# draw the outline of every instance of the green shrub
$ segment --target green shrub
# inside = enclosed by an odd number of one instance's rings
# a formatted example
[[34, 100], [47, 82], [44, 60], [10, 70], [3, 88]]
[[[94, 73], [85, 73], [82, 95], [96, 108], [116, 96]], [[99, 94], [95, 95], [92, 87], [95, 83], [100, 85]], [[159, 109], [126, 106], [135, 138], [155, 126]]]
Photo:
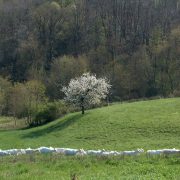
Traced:
[[45, 105], [44, 105], [35, 113], [32, 123], [31, 122], [30, 126], [36, 126], [44, 124], [52, 121], [56, 119], [61, 117], [70, 112], [72, 112], [74, 111], [72, 107], [67, 106], [67, 104], [66, 104], [62, 101], [58, 101], [56, 102], [50, 102]]
[[178, 90], [174, 90], [173, 95], [173, 97], [180, 97], [180, 89], [176, 89]]

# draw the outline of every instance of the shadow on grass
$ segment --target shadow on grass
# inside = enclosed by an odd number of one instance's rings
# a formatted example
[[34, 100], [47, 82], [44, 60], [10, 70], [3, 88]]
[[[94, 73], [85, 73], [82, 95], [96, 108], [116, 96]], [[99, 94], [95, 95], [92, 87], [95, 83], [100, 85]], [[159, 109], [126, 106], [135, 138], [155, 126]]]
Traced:
[[42, 129], [38, 129], [32, 130], [32, 131], [28, 133], [23, 135], [22, 138], [36, 138], [52, 132], [60, 131], [75, 123], [75, 122], [79, 120], [86, 115], [81, 116], [83, 115], [79, 114], [78, 114], [76, 115], [71, 116], [68, 118], [66, 118], [63, 120], [47, 127], [45, 127]]

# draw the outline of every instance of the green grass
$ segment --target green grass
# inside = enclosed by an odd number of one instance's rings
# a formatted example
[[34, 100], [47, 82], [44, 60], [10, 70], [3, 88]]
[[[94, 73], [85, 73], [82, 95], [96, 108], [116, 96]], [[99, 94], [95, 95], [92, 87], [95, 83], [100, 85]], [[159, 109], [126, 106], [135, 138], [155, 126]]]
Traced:
[[[0, 149], [17, 148], [25, 148], [30, 147], [35, 148], [41, 146], [66, 147], [75, 148], [93, 149], [119, 150], [130, 150], [139, 148], [148, 149], [175, 148], [180, 148], [180, 98], [175, 98], [171, 99], [165, 99], [118, 104], [88, 111], [83, 116], [79, 113], [70, 114], [65, 117], [43, 126], [31, 129], [17, 130], [0, 130]], [[75, 173], [79, 179], [176, 179], [180, 179], [180, 157], [158, 158], [149, 158], [144, 157], [121, 159], [120, 157], [103, 159], [87, 157], [83, 158], [71, 157], [66, 157], [51, 155], [44, 156], [42, 155], [37, 155], [33, 156], [9, 157], [0, 158], [0, 179], [70, 179], [70, 176]]]
[[14, 119], [15, 118], [11, 117], [0, 116], [0, 130], [8, 130], [17, 129], [21, 128], [26, 127], [25, 121], [24, 119], [20, 119], [16, 120], [16, 125]]
[[99, 158], [95, 157], [67, 157], [56, 155], [36, 155], [32, 156], [26, 155], [27, 156], [11, 157], [7, 157], [3, 159], [0, 159], [0, 179], [3, 180], [11, 179], [13, 180], [36, 179], [45, 180], [54, 179], [52, 180], [61, 179], [65, 179], [69, 180], [74, 174], [78, 179], [86, 180], [99, 179], [118, 180], [125, 179], [133, 179], [152, 180], [156, 179], [179, 180], [180, 174], [180, 158], [176, 157], [177, 158], [168, 157], [170, 158], [162, 158], [158, 157], [149, 159], [145, 157], [136, 157], [132, 158], [128, 157], [124, 159], [117, 157], [112, 158], [104, 157]]
[[174, 99], [166, 99], [129, 103], [117, 104], [107, 107], [87, 111], [84, 116], [79, 113], [70, 114], [63, 118], [41, 127], [23, 130], [0, 130], [0, 148], [6, 149], [9, 148], [22, 148], [31, 147], [33, 148], [41, 146], [66, 147], [76, 148], [93, 149], [121, 150], [141, 148], [148, 149], [171, 148], [180, 148], [180, 98], [176, 98]]

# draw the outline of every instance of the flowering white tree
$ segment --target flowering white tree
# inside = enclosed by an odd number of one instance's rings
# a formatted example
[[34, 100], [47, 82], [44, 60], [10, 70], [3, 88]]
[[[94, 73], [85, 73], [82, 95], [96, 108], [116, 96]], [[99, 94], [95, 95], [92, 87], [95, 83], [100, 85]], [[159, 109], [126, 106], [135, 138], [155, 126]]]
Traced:
[[85, 108], [91, 105], [95, 105], [100, 103], [103, 98], [104, 100], [107, 96], [111, 87], [106, 78], [101, 78], [97, 79], [96, 76], [97, 75], [91, 75], [90, 73], [86, 73], [81, 76], [81, 77], [73, 79], [72, 79], [67, 87], [63, 87], [62, 91], [63, 91], [66, 97], [65, 96], [65, 100], [78, 106], [81, 107], [82, 113], [83, 114], [84, 114]]

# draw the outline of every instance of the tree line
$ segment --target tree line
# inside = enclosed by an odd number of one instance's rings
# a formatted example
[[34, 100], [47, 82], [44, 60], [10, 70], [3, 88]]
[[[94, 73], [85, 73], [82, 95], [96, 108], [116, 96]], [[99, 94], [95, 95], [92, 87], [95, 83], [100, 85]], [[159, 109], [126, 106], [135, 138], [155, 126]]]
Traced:
[[69, 105], [63, 101], [62, 100], [52, 101], [49, 100], [46, 94], [46, 88], [44, 84], [40, 81], [36, 80], [31, 80], [24, 83], [16, 83], [12, 84], [8, 79], [2, 78], [0, 76], [0, 115], [6, 116], [10, 116], [14, 118], [15, 127], [16, 125], [17, 119], [24, 119], [26, 125], [29, 126], [36, 126], [41, 125], [54, 120], [65, 115], [67, 113], [76, 111], [78, 110], [74, 107]]
[[180, 87], [180, 26], [179, 22], [180, 18], [180, 0], [53, 0], [0, 0], [0, 75], [16, 86], [19, 83], [27, 86], [27, 82], [38, 82], [43, 85], [45, 96], [52, 100], [62, 99], [64, 95], [61, 90], [63, 86], [66, 86], [72, 78], [80, 76], [87, 71], [95, 74], [99, 77], [107, 77], [110, 81], [112, 85], [110, 100], [120, 100], [156, 96], [167, 96], [171, 94], [179, 95]]

